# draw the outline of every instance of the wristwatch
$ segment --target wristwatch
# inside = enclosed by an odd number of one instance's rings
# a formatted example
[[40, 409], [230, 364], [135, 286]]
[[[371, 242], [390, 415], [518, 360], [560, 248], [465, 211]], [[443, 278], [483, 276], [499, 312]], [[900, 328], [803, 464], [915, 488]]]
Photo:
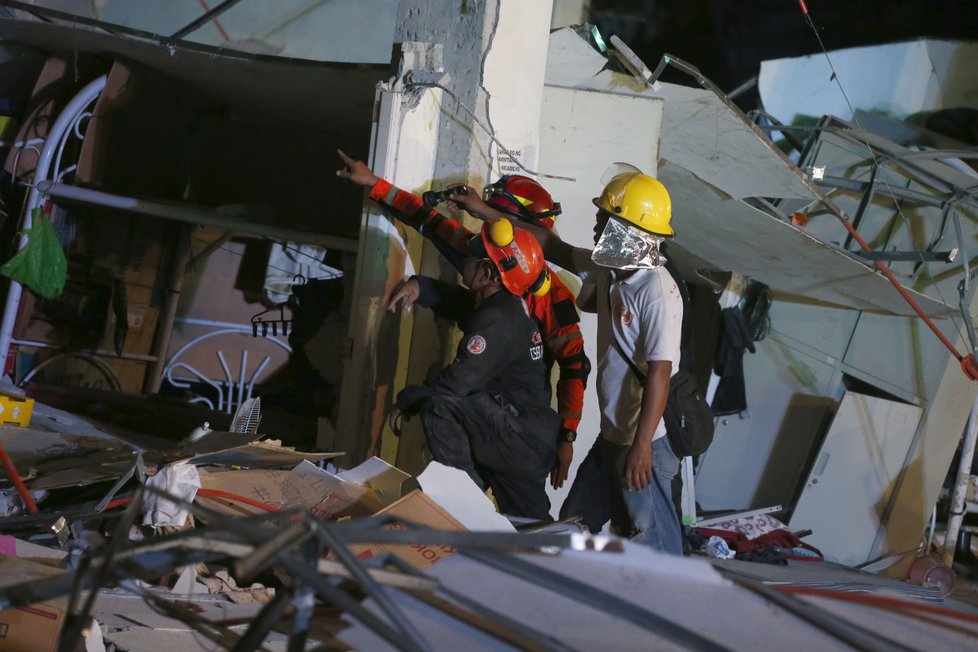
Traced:
[[566, 427], [562, 427], [559, 432], [558, 439], [559, 442], [566, 442], [571, 443], [575, 441], [577, 436], [577, 432]]

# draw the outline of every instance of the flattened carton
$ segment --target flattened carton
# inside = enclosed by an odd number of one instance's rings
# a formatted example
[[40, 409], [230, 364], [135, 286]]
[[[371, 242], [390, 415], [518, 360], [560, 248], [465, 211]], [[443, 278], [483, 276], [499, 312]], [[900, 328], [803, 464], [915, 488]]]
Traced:
[[[64, 621], [68, 598], [64, 596], [56, 599], [0, 611], [0, 652], [52, 652], [56, 650], [60, 634]], [[0, 586], [8, 586], [66, 572], [60, 569], [0, 554]]]
[[[378, 516], [388, 515], [394, 516], [436, 529], [448, 531], [467, 531], [462, 524], [420, 490], [415, 490], [373, 515]], [[366, 559], [386, 551], [392, 553], [418, 569], [424, 569], [455, 553], [456, 549], [451, 546], [420, 543], [411, 545], [352, 545], [351, 550], [361, 559]], [[405, 529], [401, 524], [391, 524], [386, 527], [392, 529]]]
[[[274, 508], [284, 510], [299, 508], [309, 510], [318, 517], [330, 520], [345, 516], [367, 516], [380, 507], [381, 503], [367, 487], [344, 482], [328, 475], [314, 477], [289, 471], [271, 470], [215, 470], [199, 469], [202, 487], [238, 495], [265, 503]], [[250, 505], [217, 497], [198, 495], [198, 501], [210, 508], [232, 516], [240, 516], [265, 513], [260, 509]]]

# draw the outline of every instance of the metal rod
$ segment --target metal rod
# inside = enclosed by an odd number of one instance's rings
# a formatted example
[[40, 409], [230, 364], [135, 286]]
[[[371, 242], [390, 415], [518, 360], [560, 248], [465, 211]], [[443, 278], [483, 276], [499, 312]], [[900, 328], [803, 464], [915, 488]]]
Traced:
[[967, 302], [970, 296], [970, 279], [971, 275], [969, 259], [958, 213], [949, 202], [945, 212], [951, 212], [954, 227], [958, 245], [962, 252], [962, 260], [963, 276], [959, 284], [959, 307], [966, 329], [970, 346], [972, 352], [978, 351], [978, 343], [975, 332], [974, 323]]
[[[879, 166], [874, 161], [870, 173], [870, 177], [865, 186], [858, 205], [852, 220], [853, 227], [858, 230], [865, 212], [867, 208], [871, 203], [875, 194], [877, 174], [879, 170]], [[852, 245], [853, 237], [851, 233], [847, 233], [846, 239], [843, 245], [843, 249], [850, 250]]]
[[[32, 227], [32, 210], [40, 205], [42, 194], [36, 184], [47, 179], [56, 150], [63, 135], [74, 123], [75, 118], [92, 102], [98, 97], [106, 84], [107, 76], [103, 75], [88, 83], [68, 103], [51, 126], [35, 167], [35, 184], [29, 193], [21, 220], [20, 228], [26, 230]], [[0, 323], [0, 360], [7, 360], [22, 291], [21, 284], [11, 280], [7, 293], [2, 319]], [[27, 243], [27, 235], [22, 235], [18, 242], [17, 251], [22, 250]]]
[[[924, 205], [936, 207], [942, 207], [945, 203], [945, 199], [931, 195], [902, 188], [889, 187], [886, 192], [894, 198], [907, 200]], [[845, 189], [862, 192], [870, 182], [862, 181], [827, 175], [821, 179], [814, 180], [815, 185], [822, 187]]]
[[276, 557], [281, 550], [296, 546], [313, 536], [314, 532], [305, 522], [299, 521], [258, 546], [250, 554], [234, 562], [234, 570], [242, 585], [251, 583], [252, 579], [275, 561]]
[[316, 601], [315, 592], [308, 583], [304, 582], [303, 578], [316, 571], [318, 559], [322, 553], [320, 542], [315, 539], [308, 539], [299, 544], [299, 553], [308, 566], [308, 572], [295, 576], [292, 593], [293, 618], [286, 652], [305, 652], [310, 627], [313, 620]]
[[245, 378], [247, 366], [248, 355], [248, 351], [246, 348], [241, 350], [241, 359], [239, 371], [239, 377], [237, 385], [237, 406], [243, 405], [245, 398]]
[[425, 650], [430, 648], [423, 636], [388, 595], [387, 591], [372, 579], [347, 546], [337, 538], [330, 528], [320, 527], [316, 532], [318, 538], [337, 558], [351, 574], [361, 585], [366, 593], [372, 597], [380, 608], [411, 645], [420, 650]]
[[938, 252], [932, 251], [874, 251], [870, 252], [860, 251], [855, 251], [855, 255], [870, 261], [882, 261], [891, 262], [895, 261], [926, 262], [935, 262], [952, 263], [957, 253], [956, 250]]
[[263, 607], [256, 617], [252, 619], [252, 624], [241, 637], [230, 652], [249, 652], [255, 649], [264, 639], [268, 633], [282, 618], [290, 603], [290, 597], [288, 591], [281, 589], [276, 591], [275, 596], [270, 602]]
[[223, 215], [215, 210], [174, 202], [166, 202], [128, 197], [65, 184], [59, 184], [45, 181], [39, 184], [40, 191], [54, 198], [71, 202], [98, 205], [125, 211], [197, 224], [204, 224], [274, 239], [320, 245], [333, 250], [357, 253], [357, 240], [316, 232], [279, 227], [272, 224], [248, 221]]
[[185, 227], [180, 229], [175, 247], [174, 262], [171, 268], [169, 282], [169, 289], [165, 296], [164, 305], [161, 311], [161, 318], [154, 336], [152, 352], [155, 359], [147, 374], [144, 389], [146, 394], [153, 394], [158, 393], [162, 383], [166, 351], [169, 346], [183, 284], [191, 254], [191, 228]]
[[958, 535], [965, 515], [967, 511], [966, 506], [967, 489], [970, 477], [970, 473], [975, 454], [976, 444], [978, 440], [978, 394], [976, 394], [968, 420], [962, 444], [957, 473], [955, 477], [948, 521], [945, 534], [942, 551], [942, 557], [944, 565], [950, 568], [953, 562]]
[[114, 351], [99, 349], [73, 349], [69, 351], [65, 346], [46, 342], [16, 338], [12, 338], [11, 343], [21, 347], [45, 349], [50, 350], [58, 350], [64, 353], [81, 354], [88, 356], [114, 358], [147, 363], [155, 362], [155, 356], [126, 353], [120, 355]]
[[[533, 628], [514, 619], [484, 603], [480, 602], [461, 593], [442, 586], [437, 590], [448, 598], [473, 614], [477, 619], [491, 623], [495, 627], [489, 628], [476, 621], [460, 618], [458, 612], [460, 608], [442, 604], [436, 597], [427, 598], [421, 591], [411, 592], [415, 597], [453, 617], [472, 625], [506, 643], [518, 646], [522, 649], [530, 651], [541, 649], [553, 652], [569, 652], [573, 649], [548, 634]], [[500, 627], [508, 631], [499, 632]]]
[[[94, 581], [96, 585], [101, 585], [113, 574], [113, 557], [128, 538], [128, 534], [140, 511], [144, 489], [145, 485], [140, 485], [135, 492], [133, 499], [116, 525], [113, 535], [109, 541], [106, 553], [102, 559], [102, 563], [94, 570]], [[59, 652], [69, 652], [75, 649], [98, 594], [96, 590], [91, 590], [86, 598], [79, 613], [74, 616], [69, 626], [66, 627], [60, 641]]]
[[198, 18], [184, 26], [184, 27], [172, 34], [170, 38], [181, 39], [193, 32], [200, 27], [228, 10], [240, 2], [242, 0], [225, 0], [225, 1], [211, 9]]
[[[228, 396], [226, 410], [227, 414], [231, 414], [234, 408], [234, 388], [233, 379], [229, 367], [221, 350], [217, 350], [216, 354], [226, 378], [226, 384], [228, 391]], [[219, 397], [219, 410], [222, 409], [224, 398], [222, 390]]]

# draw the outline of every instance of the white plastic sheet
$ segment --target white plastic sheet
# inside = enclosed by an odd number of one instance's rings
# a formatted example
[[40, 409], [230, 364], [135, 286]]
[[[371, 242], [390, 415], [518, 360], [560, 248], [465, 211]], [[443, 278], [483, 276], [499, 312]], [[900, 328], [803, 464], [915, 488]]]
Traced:
[[[201, 483], [196, 466], [182, 462], [164, 467], [147, 479], [146, 484], [190, 502], [194, 500]], [[187, 509], [164, 497], [154, 493], [145, 492], [143, 502], [145, 515], [142, 524], [156, 528], [185, 525], [189, 513]]]

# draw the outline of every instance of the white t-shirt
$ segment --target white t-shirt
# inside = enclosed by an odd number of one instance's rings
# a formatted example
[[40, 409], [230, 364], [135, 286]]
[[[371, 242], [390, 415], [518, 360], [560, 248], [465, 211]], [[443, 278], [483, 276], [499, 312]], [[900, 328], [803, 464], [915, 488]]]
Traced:
[[[647, 374], [649, 361], [671, 361], [673, 375], [679, 367], [683, 309], [682, 297], [676, 284], [666, 268], [642, 269], [626, 274], [598, 266], [590, 260], [590, 249], [574, 249], [574, 259], [585, 287], [595, 283], [595, 306], [598, 317], [598, 363], [597, 388], [601, 413], [601, 435], [610, 442], [627, 445], [633, 441], [640, 413], [643, 386], [611, 338], [616, 337], [621, 349], [632, 361], [642, 374]], [[656, 428], [653, 441], [665, 435], [665, 427], [661, 419]]]

